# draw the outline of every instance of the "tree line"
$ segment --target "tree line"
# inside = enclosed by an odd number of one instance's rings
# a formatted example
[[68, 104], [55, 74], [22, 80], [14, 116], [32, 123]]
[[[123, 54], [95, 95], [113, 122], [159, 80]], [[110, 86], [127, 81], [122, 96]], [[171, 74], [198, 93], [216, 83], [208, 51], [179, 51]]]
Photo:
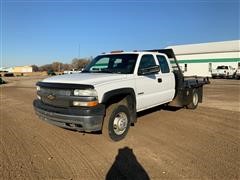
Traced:
[[89, 63], [91, 59], [89, 58], [74, 58], [71, 62], [70, 64], [66, 63], [63, 63], [56, 61], [50, 64], [46, 64], [41, 66], [33, 65], [32, 66], [34, 72], [43, 71], [51, 71], [58, 72], [67, 71], [73, 69], [80, 70], [86, 66]]

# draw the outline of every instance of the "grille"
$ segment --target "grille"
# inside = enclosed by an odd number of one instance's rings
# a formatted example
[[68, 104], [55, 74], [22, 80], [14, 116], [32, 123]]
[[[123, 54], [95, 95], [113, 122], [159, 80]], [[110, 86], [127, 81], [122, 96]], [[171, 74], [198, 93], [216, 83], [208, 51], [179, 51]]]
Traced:
[[[70, 100], [68, 99], [61, 99], [57, 96], [70, 96], [71, 94], [71, 90], [59, 89], [42, 88], [41, 89], [41, 93], [42, 93], [45, 95], [41, 97], [42, 102], [48, 105], [54, 106], [57, 107], [69, 107], [70, 105]], [[55, 99], [50, 100], [52, 99], [47, 98], [48, 95], [54, 95], [55, 97]]]
[[58, 99], [50, 100], [48, 98], [44, 97], [40, 98], [42, 99], [42, 102], [48, 105], [54, 106], [57, 107], [69, 107], [70, 106], [70, 102], [66, 100], [62, 100]]
[[41, 88], [41, 92], [45, 94], [52, 94], [56, 95], [69, 96], [71, 95], [71, 90], [61, 89], [55, 89], [45, 88]]

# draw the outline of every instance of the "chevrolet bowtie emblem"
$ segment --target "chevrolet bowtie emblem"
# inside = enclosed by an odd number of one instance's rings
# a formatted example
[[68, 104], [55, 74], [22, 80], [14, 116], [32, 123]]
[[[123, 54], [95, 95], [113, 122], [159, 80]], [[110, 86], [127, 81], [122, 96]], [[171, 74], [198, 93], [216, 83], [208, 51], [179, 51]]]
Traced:
[[46, 97], [50, 100], [54, 100], [56, 97], [53, 95], [51, 94]]

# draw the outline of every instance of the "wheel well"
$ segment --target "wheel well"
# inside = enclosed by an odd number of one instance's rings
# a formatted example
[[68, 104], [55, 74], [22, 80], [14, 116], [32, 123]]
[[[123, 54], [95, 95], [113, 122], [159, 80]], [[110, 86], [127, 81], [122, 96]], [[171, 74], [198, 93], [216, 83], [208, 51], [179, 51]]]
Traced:
[[107, 92], [103, 95], [102, 103], [106, 105], [107, 106], [111, 104], [119, 102], [125, 98], [129, 96], [128, 100], [130, 97], [135, 104], [136, 104], [135, 92], [134, 91], [132, 88], [120, 88], [122, 89], [118, 89]]
[[106, 108], [112, 104], [116, 103], [120, 103], [124, 105], [128, 106], [130, 112], [131, 118], [131, 123], [136, 122], [136, 100], [134, 91], [131, 89], [123, 89], [119, 90], [116, 90], [108, 93], [104, 95], [103, 102], [104, 105], [105, 103]]
[[[129, 94], [119, 94], [121, 95], [113, 96], [109, 97], [107, 101], [105, 102], [104, 103], [106, 107], [107, 107], [112, 104], [117, 103], [124, 100]], [[128, 104], [128, 101], [127, 102]]]

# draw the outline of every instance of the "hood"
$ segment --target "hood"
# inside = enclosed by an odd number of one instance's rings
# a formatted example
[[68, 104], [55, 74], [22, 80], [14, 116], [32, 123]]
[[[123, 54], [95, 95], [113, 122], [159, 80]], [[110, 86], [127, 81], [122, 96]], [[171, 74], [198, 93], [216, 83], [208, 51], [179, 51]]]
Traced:
[[44, 79], [42, 82], [57, 83], [62, 83], [77, 84], [96, 85], [98, 85], [104, 83], [111, 82], [117, 80], [125, 79], [128, 76], [124, 74], [119, 74], [101, 73], [78, 73], [76, 74], [70, 74], [54, 76], [49, 78]]

